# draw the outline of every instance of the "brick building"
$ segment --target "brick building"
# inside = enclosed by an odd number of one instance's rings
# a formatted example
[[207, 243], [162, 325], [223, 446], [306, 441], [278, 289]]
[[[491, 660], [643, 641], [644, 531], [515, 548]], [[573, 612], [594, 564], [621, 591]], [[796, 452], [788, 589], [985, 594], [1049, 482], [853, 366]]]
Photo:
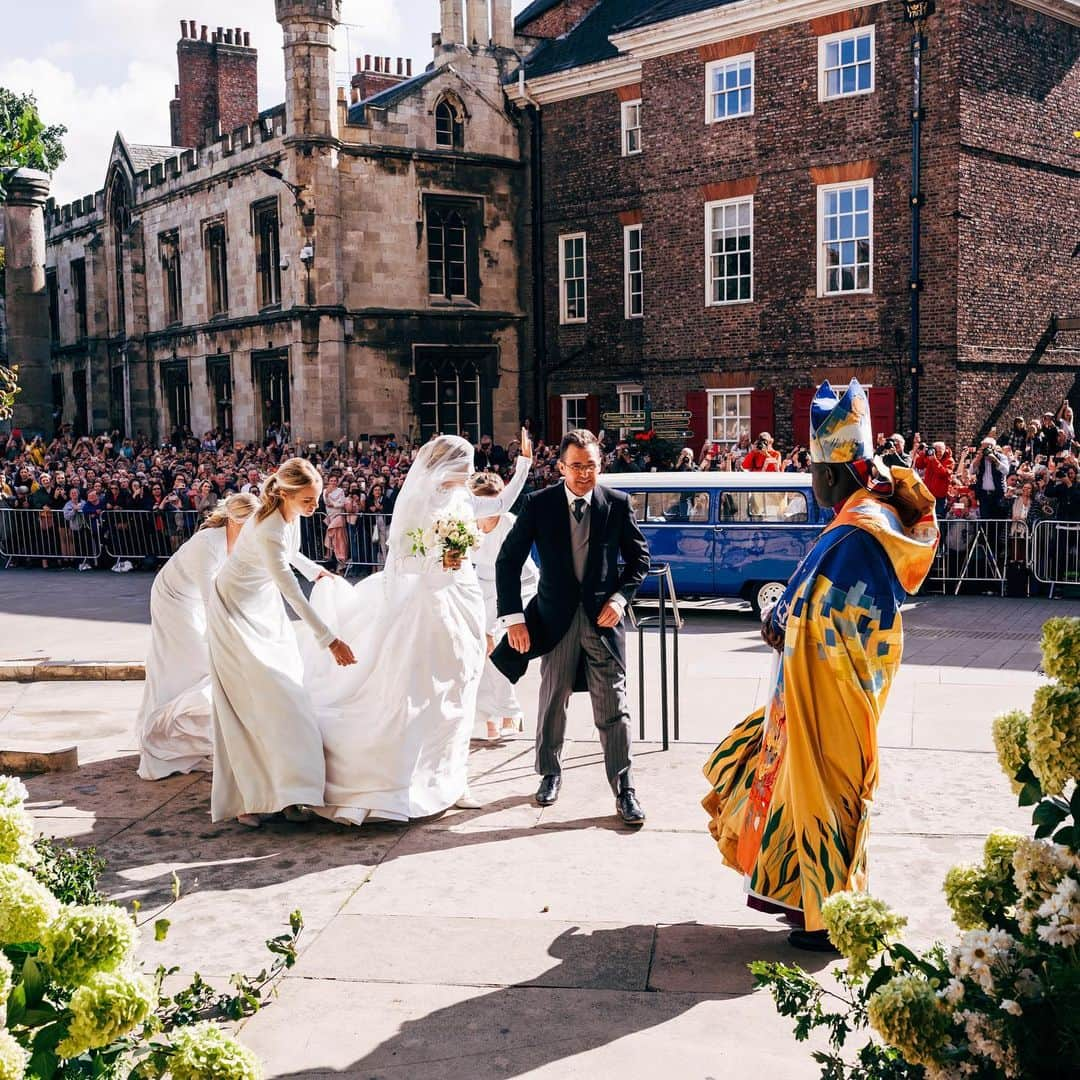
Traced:
[[[807, 403], [815, 383], [858, 376], [871, 390], [875, 425], [881, 430], [908, 429], [912, 34], [901, 2], [714, 0], [536, 0], [517, 17], [517, 33], [541, 40], [508, 93], [535, 121], [536, 223], [542, 257], [536, 301], [536, 394], [555, 433], [580, 422], [596, 427], [603, 412], [641, 408], [646, 394], [654, 408], [690, 408], [695, 444], [770, 429], [784, 445], [807, 442]], [[1080, 411], [1080, 333], [1055, 329], [1055, 317], [1080, 317], [1080, 139], [1080, 4], [1073, 0], [937, 0], [923, 70], [922, 374], [918, 426], [924, 435], [966, 441], [990, 425], [1056, 408], [1067, 395]]]
[[432, 65], [414, 76], [411, 62], [369, 56], [358, 62], [351, 88], [335, 86], [334, 29], [340, 17], [340, 0], [275, 0], [286, 56], [285, 104], [259, 111], [256, 96], [257, 53], [243, 30], [181, 23], [176, 97], [169, 107], [173, 146], [147, 146], [116, 135], [100, 192], [47, 212], [47, 274], [53, 321], [53, 387], [57, 410], [80, 431], [144, 432], [159, 440], [179, 425], [200, 433], [216, 428], [239, 440], [261, 438], [269, 425], [289, 421], [293, 436], [311, 441], [387, 433], [418, 437], [438, 430], [511, 435], [519, 419], [519, 377], [527, 340], [519, 223], [527, 220], [526, 124], [502, 92], [502, 82], [517, 62], [508, 0], [469, 0], [467, 26], [460, 0], [444, 0]]

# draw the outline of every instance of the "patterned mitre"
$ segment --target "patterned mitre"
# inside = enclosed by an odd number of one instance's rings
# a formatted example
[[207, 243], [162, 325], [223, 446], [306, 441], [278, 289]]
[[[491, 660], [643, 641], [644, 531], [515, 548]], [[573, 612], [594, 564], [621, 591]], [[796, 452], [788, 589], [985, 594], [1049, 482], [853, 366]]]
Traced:
[[857, 380], [853, 379], [842, 396], [838, 396], [827, 380], [817, 390], [811, 405], [810, 428], [810, 454], [812, 462], [824, 464], [848, 464], [860, 461], [871, 461], [874, 457], [874, 446], [869, 401], [866, 393]]

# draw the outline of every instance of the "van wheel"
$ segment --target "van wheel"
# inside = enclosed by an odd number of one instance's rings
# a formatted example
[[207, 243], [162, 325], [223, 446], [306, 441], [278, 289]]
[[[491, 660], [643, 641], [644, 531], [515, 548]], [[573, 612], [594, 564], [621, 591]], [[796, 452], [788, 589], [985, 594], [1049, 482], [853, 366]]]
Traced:
[[753, 609], [754, 614], [760, 618], [762, 611], [771, 607], [779, 601], [787, 587], [781, 582], [767, 582], [758, 584], [752, 587], [748, 598]]

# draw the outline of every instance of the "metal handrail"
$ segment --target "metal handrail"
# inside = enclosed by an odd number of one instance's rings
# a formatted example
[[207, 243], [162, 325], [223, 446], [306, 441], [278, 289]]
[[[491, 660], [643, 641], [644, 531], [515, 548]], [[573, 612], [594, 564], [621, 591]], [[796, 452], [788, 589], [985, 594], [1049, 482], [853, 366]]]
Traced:
[[659, 610], [656, 615], [638, 615], [632, 602], [629, 611], [632, 626], [638, 631], [639, 687], [639, 739], [645, 740], [645, 686], [644, 631], [654, 626], [659, 630], [660, 662], [662, 750], [667, 751], [669, 746], [668, 659], [667, 649], [668, 613], [668, 597], [671, 604], [671, 624], [673, 641], [672, 670], [672, 689], [673, 739], [678, 742], [680, 735], [679, 689], [679, 632], [685, 623], [678, 606], [670, 565], [665, 563], [653, 563], [646, 576], [657, 578]]

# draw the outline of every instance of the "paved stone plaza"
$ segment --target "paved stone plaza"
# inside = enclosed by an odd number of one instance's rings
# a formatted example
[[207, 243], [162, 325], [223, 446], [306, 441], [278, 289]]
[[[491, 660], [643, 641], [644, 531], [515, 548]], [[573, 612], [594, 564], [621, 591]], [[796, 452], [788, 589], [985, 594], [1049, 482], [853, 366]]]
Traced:
[[[167, 942], [144, 944], [143, 958], [218, 977], [264, 965], [263, 939], [284, 930], [289, 910], [301, 907], [306, 923], [300, 961], [281, 986], [279, 1000], [244, 1025], [243, 1038], [263, 1058], [269, 1077], [350, 1077], [385, 1080], [485, 1080], [498, 1077], [601, 1078], [815, 1077], [818, 1071], [764, 994], [752, 994], [745, 963], [754, 958], [808, 959], [787, 949], [785, 926], [745, 908], [737, 877], [723, 868], [705, 828], [700, 767], [710, 747], [755, 703], [770, 660], [751, 617], [732, 608], [691, 612], [682, 641], [682, 740], [663, 753], [652, 692], [647, 735], [636, 756], [637, 785], [650, 820], [638, 835], [616, 824], [584, 696], [573, 699], [571, 760], [560, 802], [546, 811], [533, 806], [530, 733], [496, 748], [473, 744], [473, 790], [486, 806], [410, 827], [269, 826], [257, 833], [208, 821], [209, 779], [179, 776], [153, 785], [136, 779], [133, 722], [142, 684], [126, 682], [0, 683], [0, 747], [41, 750], [78, 743], [81, 769], [30, 780], [31, 806], [44, 833], [98, 846], [109, 862], [106, 887], [116, 900], [141, 899], [146, 911], [168, 899], [172, 871], [185, 882]], [[909, 914], [912, 939], [924, 942], [949, 930], [940, 884], [948, 865], [976, 854], [989, 827], [1026, 826], [991, 753], [990, 720], [997, 711], [1028, 704], [1038, 682], [1038, 627], [1051, 614], [1080, 614], [1078, 602], [927, 596], [906, 611], [907, 657], [881, 726], [882, 781], [874, 813], [870, 874], [874, 891]], [[5, 614], [0, 659], [130, 660], [140, 658], [147, 638], [148, 576], [0, 572], [0, 608]], [[534, 672], [522, 690], [531, 713], [538, 680]], [[647, 641], [648, 667], [656, 661], [654, 636]]]

